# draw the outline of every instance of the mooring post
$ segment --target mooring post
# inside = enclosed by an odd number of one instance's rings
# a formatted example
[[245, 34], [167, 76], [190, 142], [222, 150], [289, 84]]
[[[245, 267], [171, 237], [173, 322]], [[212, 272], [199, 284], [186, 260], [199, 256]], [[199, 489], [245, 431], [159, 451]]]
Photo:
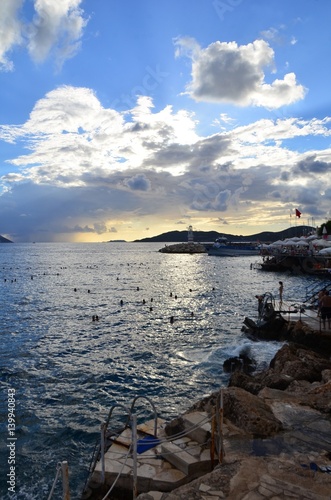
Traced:
[[133, 451], [132, 449], [133, 459], [133, 500], [135, 500], [137, 496], [137, 417], [136, 415], [132, 415], [132, 443]]
[[220, 435], [220, 451], [219, 458], [221, 464], [223, 462], [224, 454], [223, 431], [223, 389], [221, 389], [220, 394], [220, 408], [219, 412], [220, 420], [220, 427], [219, 431]]
[[61, 464], [62, 477], [63, 493], [63, 500], [70, 500], [69, 480], [69, 476], [68, 463], [67, 461], [63, 461]]
[[210, 451], [211, 465], [211, 469], [212, 471], [214, 467], [215, 449], [215, 422], [216, 418], [215, 415], [215, 409], [214, 407], [212, 412], [211, 431], [211, 436]]

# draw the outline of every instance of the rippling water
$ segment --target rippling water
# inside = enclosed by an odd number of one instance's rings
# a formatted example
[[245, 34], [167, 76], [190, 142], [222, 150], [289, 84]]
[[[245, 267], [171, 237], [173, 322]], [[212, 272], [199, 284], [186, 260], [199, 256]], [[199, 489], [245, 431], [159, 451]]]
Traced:
[[[260, 366], [267, 364], [279, 347], [278, 343], [250, 342], [241, 331], [244, 316], [256, 317], [256, 294], [267, 292], [277, 294], [279, 279], [284, 280], [284, 298], [304, 299], [309, 278], [250, 270], [251, 257], [232, 258], [197, 255], [174, 255], [159, 253], [160, 244], [105, 244], [0, 244], [1, 272], [1, 409], [1, 459], [8, 474], [7, 419], [7, 389], [16, 389], [15, 467], [17, 499], [46, 499], [53, 483], [58, 462], [68, 460], [72, 498], [78, 500], [85, 481], [92, 452], [99, 433], [99, 427], [113, 403], [120, 403], [129, 407], [135, 395], [145, 395], [152, 399], [161, 417], [170, 418], [187, 409], [192, 403], [227, 383], [228, 377], [222, 370], [223, 361], [247, 345]], [[0, 498], [8, 498], [6, 479], [2, 477]], [[60, 484], [53, 498], [61, 497]], [[92, 322], [92, 315], [99, 315], [99, 321]]]

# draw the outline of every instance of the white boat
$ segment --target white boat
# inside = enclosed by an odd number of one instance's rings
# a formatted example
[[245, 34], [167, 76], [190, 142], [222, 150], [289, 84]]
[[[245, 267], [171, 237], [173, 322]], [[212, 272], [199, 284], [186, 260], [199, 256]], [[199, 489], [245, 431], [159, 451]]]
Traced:
[[216, 239], [214, 243], [208, 250], [208, 255], [219, 256], [240, 256], [259, 255], [260, 251], [260, 245], [256, 242], [234, 241], [230, 241], [225, 237], [221, 237]]

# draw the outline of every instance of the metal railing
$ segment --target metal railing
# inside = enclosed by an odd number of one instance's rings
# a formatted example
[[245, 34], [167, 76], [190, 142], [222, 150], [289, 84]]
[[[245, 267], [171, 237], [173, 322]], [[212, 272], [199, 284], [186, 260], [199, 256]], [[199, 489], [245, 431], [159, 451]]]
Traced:
[[189, 435], [193, 431], [199, 428], [206, 422], [211, 422], [210, 454], [212, 463], [214, 463], [214, 455], [216, 450], [218, 460], [221, 464], [224, 456], [223, 431], [223, 390], [221, 389], [219, 397], [217, 399], [215, 411], [212, 417], [209, 416], [204, 419], [190, 428], [171, 436], [160, 439], [157, 438], [158, 429], [157, 428], [157, 414], [155, 404], [146, 396], [136, 396], [131, 405], [130, 409], [120, 404], [116, 404], [112, 406], [108, 414], [107, 420], [101, 424], [101, 438], [97, 453], [94, 451], [84, 488], [83, 493], [86, 491], [89, 480], [99, 459], [101, 463], [101, 480], [103, 485], [105, 482], [105, 459], [107, 435], [108, 426], [114, 409], [119, 408], [124, 409], [127, 415], [127, 419], [122, 431], [131, 426], [131, 443], [129, 446], [127, 454], [121, 454], [121, 458], [125, 460], [122, 467], [107, 493], [102, 499], [105, 500], [116, 485], [116, 483], [120, 477], [129, 457], [132, 457], [132, 487], [133, 499], [136, 498], [138, 491], [137, 470], [138, 466], [138, 461], [137, 457], [138, 449], [137, 415], [132, 412], [138, 399], [143, 399], [149, 402], [153, 408], [154, 416], [154, 433], [155, 441], [151, 441], [152, 447], [156, 446], [163, 443], [174, 441]]

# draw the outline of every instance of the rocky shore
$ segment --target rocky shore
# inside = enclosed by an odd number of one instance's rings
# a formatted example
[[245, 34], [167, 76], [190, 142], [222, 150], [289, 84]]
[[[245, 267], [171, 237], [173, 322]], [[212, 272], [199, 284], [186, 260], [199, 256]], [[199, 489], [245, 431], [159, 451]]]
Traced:
[[[331, 334], [322, 337], [302, 323], [287, 325], [286, 342], [282, 345], [266, 370], [256, 373], [246, 373], [242, 370], [235, 370], [230, 377], [228, 387], [222, 390], [224, 405], [223, 441], [225, 454], [222, 461], [209, 473], [169, 493], [151, 492], [139, 495], [139, 500], [204, 500], [231, 499], [235, 500], [292, 499], [331, 500]], [[192, 406], [187, 412], [197, 411], [213, 412], [220, 393], [215, 392]], [[180, 417], [169, 424], [169, 433], [173, 425], [178, 432], [181, 421]]]

